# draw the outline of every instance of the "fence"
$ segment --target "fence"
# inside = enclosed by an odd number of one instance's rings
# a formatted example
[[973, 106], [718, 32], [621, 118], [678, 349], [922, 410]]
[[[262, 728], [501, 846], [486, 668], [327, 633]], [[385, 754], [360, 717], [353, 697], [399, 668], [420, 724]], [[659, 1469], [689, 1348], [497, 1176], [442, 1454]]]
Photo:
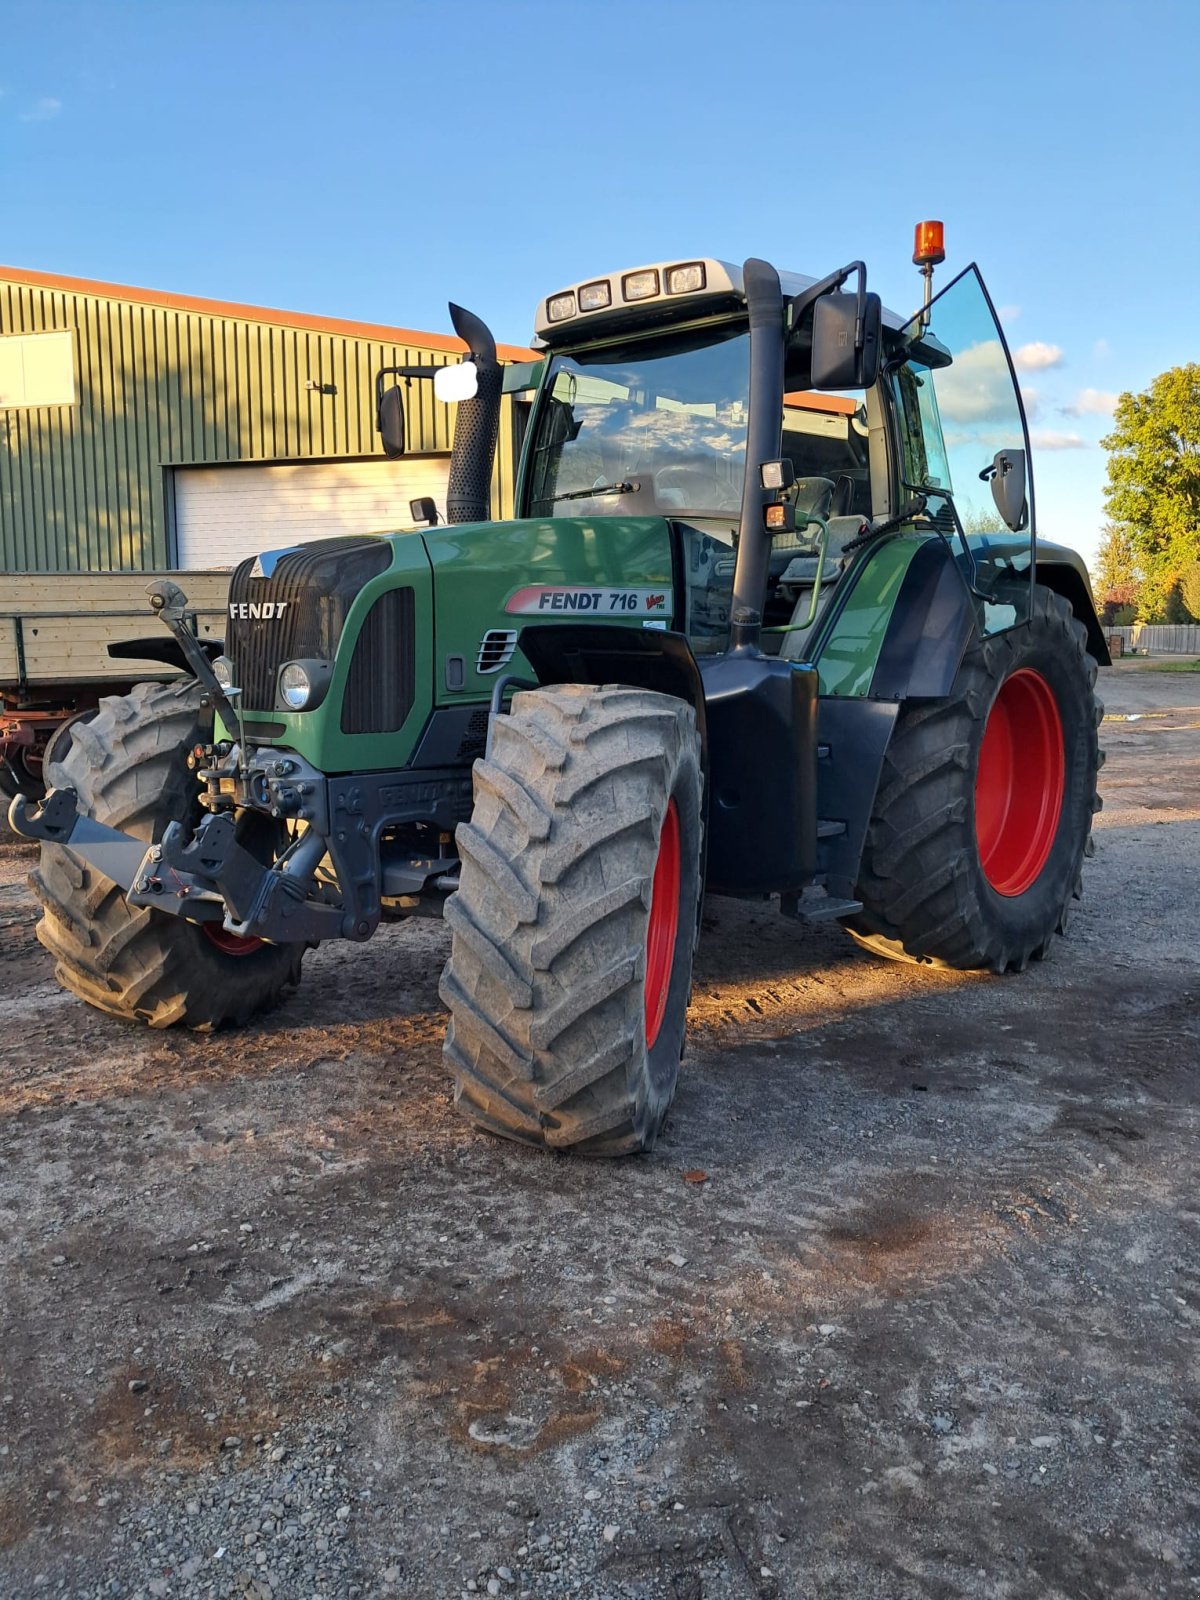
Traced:
[[1126, 649], [1164, 653], [1192, 655], [1200, 656], [1200, 624], [1172, 625], [1156, 625], [1134, 624], [1130, 626], [1106, 628], [1106, 634], [1122, 636]]

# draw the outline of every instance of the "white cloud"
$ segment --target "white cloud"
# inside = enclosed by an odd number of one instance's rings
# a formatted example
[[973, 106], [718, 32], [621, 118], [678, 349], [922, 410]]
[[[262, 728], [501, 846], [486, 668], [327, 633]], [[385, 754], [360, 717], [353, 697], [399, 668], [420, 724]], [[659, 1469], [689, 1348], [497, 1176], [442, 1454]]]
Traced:
[[1009, 370], [999, 341], [992, 339], [971, 347], [957, 354], [952, 365], [937, 370], [935, 381], [939, 410], [946, 421], [964, 428], [989, 420], [1006, 420], [1015, 413], [1015, 402]]
[[1040, 371], [1060, 365], [1063, 359], [1063, 352], [1059, 346], [1035, 340], [1016, 349], [1013, 354], [1014, 365], [1021, 371]]
[[1087, 442], [1076, 433], [1066, 433], [1051, 431], [1032, 431], [1031, 442], [1036, 451], [1058, 451], [1082, 449], [1088, 448]]
[[1040, 392], [1036, 389], [1029, 387], [1021, 386], [1021, 394], [1027, 418], [1032, 418], [1038, 415], [1040, 407]]
[[997, 308], [997, 314], [1002, 323], [1008, 323], [1016, 320], [1021, 314], [1022, 306], [1015, 304], [1003, 305]]
[[32, 109], [20, 114], [19, 120], [26, 122], [37, 122], [50, 120], [58, 115], [62, 108], [61, 102], [57, 99], [52, 97], [43, 97], [36, 101]]
[[1111, 355], [1111, 348], [1107, 339], [1102, 338], [1095, 341], [1093, 348], [1093, 355], [1096, 360], [1105, 360]]
[[1072, 401], [1062, 407], [1063, 414], [1070, 416], [1093, 415], [1107, 417], [1112, 416], [1119, 396], [1113, 392], [1098, 390], [1090, 387], [1080, 390]]

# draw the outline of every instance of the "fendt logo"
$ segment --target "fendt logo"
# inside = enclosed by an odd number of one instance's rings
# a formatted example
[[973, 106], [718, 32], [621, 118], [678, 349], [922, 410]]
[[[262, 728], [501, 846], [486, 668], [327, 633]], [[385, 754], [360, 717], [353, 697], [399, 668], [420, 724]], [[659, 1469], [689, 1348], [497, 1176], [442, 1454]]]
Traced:
[[230, 620], [279, 620], [292, 602], [286, 601], [246, 602], [230, 602], [228, 607]]

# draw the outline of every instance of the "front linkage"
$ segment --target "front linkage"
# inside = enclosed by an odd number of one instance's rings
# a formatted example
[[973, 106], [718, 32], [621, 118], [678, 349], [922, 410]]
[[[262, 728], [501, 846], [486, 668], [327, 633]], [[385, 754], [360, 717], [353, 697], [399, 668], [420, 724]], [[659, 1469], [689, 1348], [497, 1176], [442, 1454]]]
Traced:
[[[9, 824], [17, 835], [69, 848], [125, 891], [128, 902], [196, 922], [220, 924], [231, 934], [283, 944], [338, 938], [364, 941], [376, 931], [385, 898], [411, 911], [434, 911], [457, 886], [458, 857], [381, 851], [385, 831], [418, 823], [449, 835], [471, 810], [471, 774], [456, 770], [388, 771], [329, 778], [292, 752], [247, 748], [228, 742], [196, 746], [189, 757], [208, 813], [191, 834], [180, 820], [169, 823], [160, 841], [150, 845], [79, 813], [77, 792], [70, 788], [53, 789], [39, 805], [18, 794], [9, 807]], [[237, 726], [237, 713], [183, 620], [186, 598], [173, 582], [155, 582], [148, 590], [153, 608], [175, 636], [208, 701], [230, 727]], [[239, 840], [237, 815], [245, 810], [263, 813], [294, 830], [290, 842], [274, 862], [266, 864]], [[338, 890], [334, 898], [317, 870], [328, 857]]]

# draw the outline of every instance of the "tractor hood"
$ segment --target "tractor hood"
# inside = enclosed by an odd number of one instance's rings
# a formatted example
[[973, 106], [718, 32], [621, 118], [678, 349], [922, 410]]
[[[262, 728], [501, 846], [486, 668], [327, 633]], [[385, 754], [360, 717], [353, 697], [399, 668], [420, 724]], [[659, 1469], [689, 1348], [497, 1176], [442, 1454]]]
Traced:
[[585, 621], [670, 628], [674, 621], [674, 597], [669, 526], [665, 518], [608, 516], [452, 525], [429, 530], [422, 535], [433, 571], [434, 619], [436, 646], [435, 692], [439, 704], [452, 704], [490, 694], [497, 674], [505, 670], [532, 677], [530, 666], [515, 651], [517, 635], [529, 623]]

